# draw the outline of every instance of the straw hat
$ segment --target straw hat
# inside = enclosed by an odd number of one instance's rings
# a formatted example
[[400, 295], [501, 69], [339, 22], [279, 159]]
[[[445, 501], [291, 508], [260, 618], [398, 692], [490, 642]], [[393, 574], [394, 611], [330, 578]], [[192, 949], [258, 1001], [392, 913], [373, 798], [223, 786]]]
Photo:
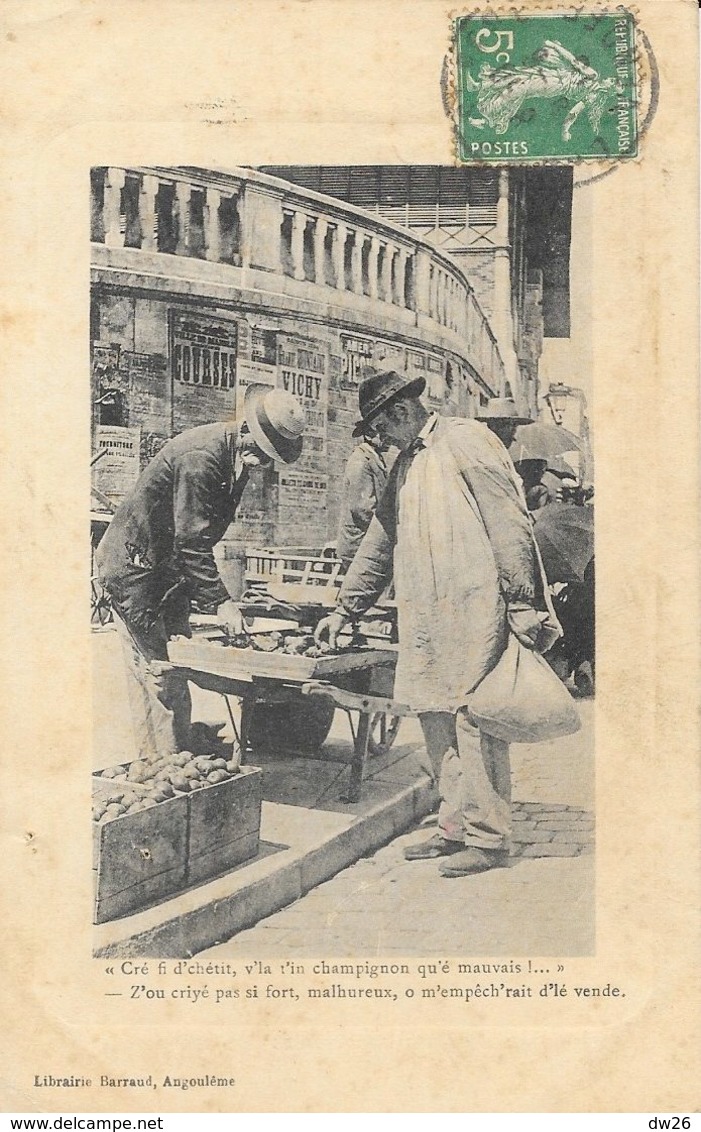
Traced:
[[497, 420], [507, 420], [516, 425], [521, 425], [531, 423], [533, 418], [521, 415], [513, 398], [491, 398], [475, 417], [476, 421], [487, 422]]
[[304, 412], [298, 400], [289, 392], [259, 383], [252, 383], [246, 389], [244, 401], [244, 416], [251, 434], [259, 448], [274, 460], [278, 460], [286, 464], [292, 464], [298, 459], [302, 452], [305, 421]]

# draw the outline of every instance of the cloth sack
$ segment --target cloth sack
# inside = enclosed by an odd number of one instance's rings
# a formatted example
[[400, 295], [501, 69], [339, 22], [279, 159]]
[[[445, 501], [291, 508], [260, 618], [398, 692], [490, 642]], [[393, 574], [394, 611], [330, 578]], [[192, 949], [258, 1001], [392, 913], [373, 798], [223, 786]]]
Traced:
[[574, 733], [581, 728], [581, 719], [569, 692], [544, 659], [537, 653], [523, 646], [514, 634], [510, 633], [506, 648], [495, 666], [476, 687], [467, 700], [467, 708], [480, 730], [503, 741], [524, 743], [550, 740]]

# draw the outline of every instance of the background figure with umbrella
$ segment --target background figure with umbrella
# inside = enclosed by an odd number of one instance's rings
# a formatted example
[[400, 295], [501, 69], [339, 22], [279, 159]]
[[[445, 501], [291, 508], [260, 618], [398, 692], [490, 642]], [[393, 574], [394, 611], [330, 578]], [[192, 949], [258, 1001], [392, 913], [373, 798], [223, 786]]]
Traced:
[[563, 493], [540, 481], [551, 467], [555, 476], [575, 476], [562, 457], [564, 453], [579, 451], [579, 438], [561, 426], [537, 423], [518, 426], [509, 450], [517, 470], [523, 479], [529, 509], [534, 512], [534, 531], [548, 579], [553, 589], [553, 602], [563, 629], [563, 636], [546, 657], [564, 681], [572, 676], [580, 694], [593, 694], [595, 671], [595, 622], [594, 509], [590, 503], [591, 489], [577, 486], [567, 491], [564, 502], [561, 497]]
[[594, 549], [594, 509], [590, 504], [551, 503], [538, 511], [535, 518], [534, 531], [549, 582], [553, 588], [553, 603], [564, 634], [546, 657], [564, 680], [572, 676], [581, 695], [588, 695], [594, 692], [595, 666], [595, 572]]
[[579, 438], [563, 427], [534, 422], [517, 426], [509, 451], [517, 472], [523, 482], [527, 505], [530, 511], [537, 511], [562, 496], [558, 487], [546, 479], [551, 464], [554, 472], [564, 452], [577, 451], [580, 446]]

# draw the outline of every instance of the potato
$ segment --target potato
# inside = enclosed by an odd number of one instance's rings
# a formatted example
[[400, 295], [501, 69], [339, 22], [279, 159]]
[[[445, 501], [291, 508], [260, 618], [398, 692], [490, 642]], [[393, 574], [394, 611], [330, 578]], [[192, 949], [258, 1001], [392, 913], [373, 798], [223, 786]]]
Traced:
[[129, 815], [141, 812], [147, 808], [148, 808], [147, 803], [143, 801], [137, 801], [130, 806], [126, 812]]
[[173, 754], [170, 758], [170, 763], [174, 766], [183, 767], [195, 757], [192, 752], [184, 751], [179, 753]]
[[126, 812], [126, 808], [121, 804], [113, 803], [108, 805], [105, 809], [102, 820], [106, 821], [110, 821], [121, 816]]
[[130, 765], [127, 776], [130, 781], [134, 781], [139, 783], [144, 782], [149, 775], [149, 764], [141, 760], [137, 760]]
[[171, 781], [174, 790], [185, 792], [189, 791], [190, 787], [190, 780], [182, 775], [172, 774]]
[[92, 815], [93, 821], [99, 822], [103, 816], [105, 812], [106, 807], [103, 805], [94, 805], [92, 808]]
[[192, 765], [199, 771], [206, 773], [212, 768], [212, 763], [213, 755], [207, 756], [200, 756], [195, 759]]
[[289, 636], [284, 639], [282, 647], [283, 651], [290, 654], [299, 654], [305, 646], [305, 638], [299, 637]]
[[220, 757], [212, 761], [209, 770], [226, 770], [226, 760]]
[[173, 797], [173, 787], [169, 780], [158, 778], [154, 783], [154, 792], [160, 794], [165, 798]]
[[227, 780], [228, 776], [225, 770], [216, 769], [207, 774], [207, 782], [211, 784], [217, 784]]
[[260, 651], [269, 652], [275, 651], [278, 647], [280, 640], [279, 634], [276, 634], [277, 639], [274, 639], [272, 634], [258, 634], [251, 637], [251, 641], [254, 648]]
[[199, 777], [199, 771], [191, 762], [182, 768], [182, 776], [189, 779], [195, 779]]
[[101, 798], [106, 804], [113, 803], [119, 803], [123, 802], [125, 795], [125, 790], [118, 788], [108, 788], [103, 794], [101, 791]]
[[236, 761], [232, 760], [227, 762], [225, 768], [229, 775], [238, 773], [239, 769], [239, 765]]
[[119, 774], [119, 768], [113, 767], [109, 767], [101, 770], [100, 773], [100, 777], [107, 779], [111, 779], [115, 777], [118, 772]]
[[202, 788], [206, 784], [203, 780], [199, 779], [190, 779], [189, 782], [190, 791]]

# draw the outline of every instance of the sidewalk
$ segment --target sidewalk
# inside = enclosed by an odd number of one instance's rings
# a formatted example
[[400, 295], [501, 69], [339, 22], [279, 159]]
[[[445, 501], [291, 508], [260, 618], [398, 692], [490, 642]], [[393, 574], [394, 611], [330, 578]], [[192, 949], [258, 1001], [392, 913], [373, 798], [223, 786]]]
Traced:
[[[384, 844], [428, 813], [435, 803], [435, 793], [426, 769], [426, 757], [417, 720], [406, 719], [390, 753], [370, 761], [359, 803], [344, 802], [350, 771], [348, 763], [352, 748], [347, 718], [338, 711], [321, 759], [268, 757], [257, 761], [263, 770], [263, 797], [259, 856], [209, 883], [199, 885], [144, 911], [94, 927], [94, 948], [96, 955], [183, 957], [222, 941], [296, 900], [312, 888]], [[116, 633], [109, 630], [94, 633], [94, 769], [125, 761], [133, 757], [125, 681]], [[193, 719], [222, 723], [226, 714], [221, 697], [193, 687]]]
[[[230, 954], [274, 955], [291, 949], [295, 955], [402, 954], [592, 954], [594, 946], [593, 847], [593, 701], [580, 702], [584, 728], [578, 734], [556, 742], [512, 747], [515, 829], [512, 868], [477, 877], [438, 881], [436, 861], [404, 863], [402, 846], [427, 837], [433, 830], [418, 828], [435, 803], [417, 719], [405, 719], [393, 748], [386, 756], [370, 761], [360, 803], [343, 802], [348, 783], [350, 742], [346, 717], [338, 711], [322, 759], [274, 758], [262, 759], [264, 796], [259, 856], [222, 876], [144, 911], [94, 928], [97, 955], [183, 957], [211, 948]], [[114, 633], [95, 633], [96, 695], [96, 765], [109, 765], [129, 757], [130, 732], [118, 646]], [[223, 716], [220, 697], [194, 689], [194, 717], [214, 722]]]
[[593, 955], [595, 950], [595, 879], [593, 797], [593, 701], [581, 701], [582, 729], [578, 734], [553, 743], [512, 747], [514, 837], [510, 867], [467, 878], [447, 879], [438, 874], [438, 860], [404, 861], [403, 848], [428, 838], [435, 830], [433, 815], [310, 892], [307, 896], [200, 956], [213, 961], [255, 956], [265, 960], [288, 955], [300, 960], [307, 958], [465, 958], [510, 959], [524, 956], [560, 958]]

